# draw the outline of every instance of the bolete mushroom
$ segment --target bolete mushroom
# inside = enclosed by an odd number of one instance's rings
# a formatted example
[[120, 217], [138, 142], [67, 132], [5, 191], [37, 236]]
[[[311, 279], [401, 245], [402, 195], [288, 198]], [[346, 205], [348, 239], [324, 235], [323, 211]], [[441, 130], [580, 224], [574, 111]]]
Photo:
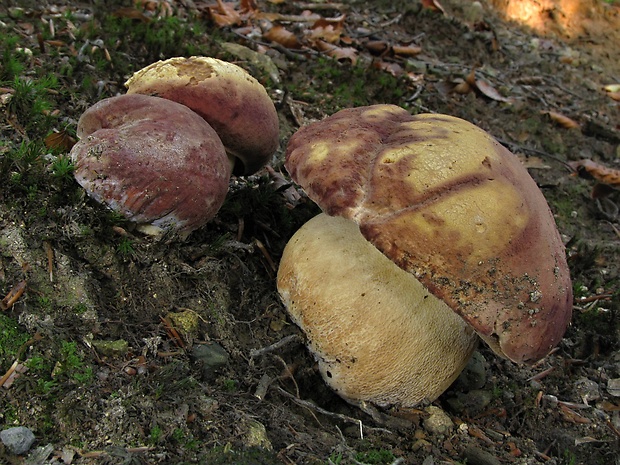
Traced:
[[136, 223], [143, 232], [153, 234], [175, 231], [183, 236], [200, 227], [214, 217], [223, 203], [228, 189], [231, 167], [220, 138], [204, 119], [184, 105], [161, 98], [137, 94], [119, 96], [102, 100], [84, 112], [78, 123], [77, 134], [80, 138], [70, 152], [75, 165], [74, 177], [92, 197]]
[[213, 127], [220, 137], [235, 166], [234, 170], [235, 174], [251, 174], [257, 171], [269, 161], [279, 144], [279, 122], [275, 106], [263, 86], [253, 77], [237, 65], [213, 58], [193, 56], [189, 58], [177, 57], [154, 63], [138, 71], [125, 83], [129, 94], [137, 93], [156, 96], [172, 100], [187, 106], [199, 114]]
[[[547, 355], [563, 335], [571, 316], [572, 292], [564, 248], [549, 208], [540, 190], [518, 159], [483, 130], [463, 120], [451, 116], [432, 114], [412, 115], [395, 105], [379, 105], [344, 110], [301, 129], [289, 140], [285, 164], [291, 176], [328, 215], [339, 216], [356, 223], [363, 237], [463, 319], [496, 353], [519, 363], [532, 363]], [[363, 310], [358, 325], [363, 326], [366, 312], [382, 315], [358, 333], [360, 340], [342, 347], [331, 342], [347, 336], [339, 332], [338, 318], [351, 318], [349, 307], [336, 306], [330, 315], [331, 323], [320, 330], [314, 329], [316, 311], [330, 314], [329, 301], [338, 297], [333, 295], [323, 300], [305, 296], [309, 288], [326, 286], [328, 279], [319, 277], [311, 287], [297, 276], [323, 253], [335, 254], [332, 246], [306, 254], [296, 252], [309, 238], [303, 234], [303, 240], [294, 239], [286, 246], [278, 276], [278, 289], [293, 318], [308, 335], [311, 347], [330, 347], [330, 354], [317, 351], [318, 357], [340, 366], [339, 378], [354, 372], [348, 367], [361, 362], [368, 347], [383, 346], [373, 353], [392, 353], [393, 341], [401, 338], [398, 328], [385, 322], [401, 318], [394, 306], [371, 301], [371, 310]], [[341, 392], [357, 392], [352, 399], [383, 403], [385, 397], [371, 391], [373, 371], [369, 367], [368, 377], [351, 380]], [[358, 288], [358, 273], [351, 270], [340, 278], [340, 287], [361, 294], [370, 291]], [[396, 401], [390, 392], [389, 403], [408, 406], [417, 396], [401, 394]], [[424, 361], [421, 366], [407, 368], [410, 372], [421, 373], [434, 368]], [[391, 375], [398, 380], [406, 379], [399, 373], [406, 360]], [[333, 233], [325, 232], [313, 228], [313, 235], [323, 237]], [[349, 252], [340, 259], [344, 265], [349, 258]], [[438, 318], [445, 318], [446, 312], [436, 312]], [[435, 390], [424, 398], [436, 396]], [[375, 356], [374, 367], [381, 362]], [[429, 299], [418, 300], [423, 306]], [[348, 385], [358, 383], [355, 390]]]

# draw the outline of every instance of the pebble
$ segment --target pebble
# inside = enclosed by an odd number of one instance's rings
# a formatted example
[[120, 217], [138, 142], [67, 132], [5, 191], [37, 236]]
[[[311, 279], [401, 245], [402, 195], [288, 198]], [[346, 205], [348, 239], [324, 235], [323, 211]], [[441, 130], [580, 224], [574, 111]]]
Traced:
[[492, 402], [493, 394], [487, 390], [476, 389], [466, 393], [459, 393], [454, 397], [447, 399], [448, 404], [455, 410], [460, 413], [466, 413], [471, 414], [482, 411], [484, 409]]
[[464, 457], [468, 465], [501, 465], [499, 459], [490, 453], [478, 448], [474, 446], [468, 446], [464, 453]]
[[432, 434], [445, 435], [449, 433], [454, 429], [455, 425], [446, 413], [441, 408], [434, 406], [429, 406], [424, 410], [430, 415], [424, 421], [424, 429]]
[[609, 379], [607, 383], [607, 390], [609, 394], [615, 397], [620, 397], [620, 378], [615, 378], [613, 379]]
[[245, 436], [245, 447], [257, 447], [269, 450], [273, 450], [273, 446], [268, 437], [265, 426], [261, 423], [255, 420], [250, 420], [247, 424], [247, 432]]
[[465, 392], [480, 389], [484, 387], [486, 383], [487, 377], [488, 362], [486, 360], [483, 355], [478, 352], [475, 352], [457, 379], [456, 386]]
[[192, 359], [202, 365], [202, 376], [203, 380], [213, 379], [219, 369], [223, 368], [228, 363], [229, 355], [223, 347], [215, 342], [210, 344], [202, 344], [194, 346], [191, 352]]
[[123, 357], [128, 353], [129, 349], [129, 343], [125, 340], [121, 339], [119, 340], [94, 340], [91, 342], [92, 344], [100, 354], [109, 357]]
[[574, 385], [576, 390], [580, 397], [582, 401], [586, 404], [590, 401], [594, 401], [600, 399], [599, 384], [585, 377], [582, 377], [577, 380]]
[[31, 430], [25, 427], [13, 427], [0, 431], [0, 439], [7, 449], [14, 454], [19, 455], [25, 454], [31, 447], [35, 441], [35, 436]]

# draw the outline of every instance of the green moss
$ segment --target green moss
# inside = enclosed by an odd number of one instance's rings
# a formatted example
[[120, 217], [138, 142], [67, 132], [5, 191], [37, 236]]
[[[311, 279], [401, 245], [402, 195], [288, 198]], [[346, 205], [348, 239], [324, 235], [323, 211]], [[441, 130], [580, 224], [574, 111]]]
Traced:
[[228, 446], [214, 448], [202, 457], [202, 463], [208, 463], [211, 465], [281, 465], [282, 462], [271, 452], [260, 448], [251, 448], [237, 451]]
[[4, 373], [18, 357], [18, 353], [21, 347], [30, 339], [30, 334], [23, 332], [17, 322], [11, 318], [1, 313], [0, 314], [0, 372]]
[[383, 449], [372, 449], [364, 452], [360, 452], [355, 455], [355, 461], [361, 462], [365, 464], [372, 465], [391, 464], [395, 460], [395, 456], [391, 451]]

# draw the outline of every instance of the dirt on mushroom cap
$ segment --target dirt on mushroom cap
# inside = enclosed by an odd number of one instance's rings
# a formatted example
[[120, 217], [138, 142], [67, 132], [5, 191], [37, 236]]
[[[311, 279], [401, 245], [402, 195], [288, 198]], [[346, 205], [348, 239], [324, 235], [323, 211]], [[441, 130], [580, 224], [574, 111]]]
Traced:
[[242, 161], [243, 166], [234, 169], [237, 174], [250, 174], [258, 170], [269, 161], [279, 144], [279, 121], [275, 107], [264, 87], [254, 78], [239, 66], [215, 58], [194, 56], [189, 58], [177, 57], [154, 63], [136, 72], [126, 83], [129, 94], [135, 93], [158, 96], [186, 105], [200, 115], [216, 130], [228, 152]]
[[572, 291], [562, 243], [551, 213], [541, 192], [518, 159], [485, 132], [468, 122], [445, 115], [413, 115], [394, 105], [377, 105], [341, 111], [324, 120], [301, 129], [290, 139], [285, 163], [290, 174], [327, 213], [355, 220], [366, 238], [402, 268], [412, 273], [432, 292], [456, 311], [499, 353], [517, 362], [533, 362], [545, 356], [561, 340], [571, 315]]

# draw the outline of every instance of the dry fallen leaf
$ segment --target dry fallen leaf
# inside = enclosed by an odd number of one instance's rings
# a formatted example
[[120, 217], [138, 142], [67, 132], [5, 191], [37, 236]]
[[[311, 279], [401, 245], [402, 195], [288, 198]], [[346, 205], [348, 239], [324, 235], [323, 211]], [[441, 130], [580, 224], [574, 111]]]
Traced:
[[74, 144], [75, 146], [76, 140], [64, 130], [63, 131], [50, 133], [45, 139], [44, 142], [46, 147], [52, 149], [58, 149], [64, 151], [70, 151]]
[[235, 4], [231, 3], [226, 3], [221, 0], [217, 0], [217, 5], [208, 6], [208, 10], [211, 18], [218, 27], [222, 28], [228, 26], [236, 25], [242, 22], [240, 13], [235, 10]]
[[135, 8], [129, 7], [123, 7], [116, 10], [112, 13], [113, 16], [122, 18], [135, 19], [145, 23], [150, 21], [150, 18], [146, 16], [143, 12]]
[[489, 83], [486, 81], [481, 79], [477, 79], [475, 83], [478, 90], [485, 96], [493, 100], [503, 102], [511, 103], [512, 101], [511, 99], [503, 96]]
[[318, 40], [315, 45], [319, 50], [325, 53], [329, 56], [338, 60], [349, 59], [353, 65], [357, 62], [357, 49], [350, 47], [339, 47], [329, 43], [322, 40]]
[[345, 14], [335, 18], [321, 18], [314, 23], [311, 28], [308, 36], [311, 41], [321, 39], [333, 44], [337, 43], [340, 39], [343, 29]]
[[444, 16], [446, 14], [445, 10], [441, 4], [436, 0], [422, 0], [422, 3], [423, 7], [432, 10], [441, 12]]
[[[569, 166], [575, 170], [577, 175], [583, 178], [590, 179], [594, 179], [598, 182], [614, 189], [620, 190], [620, 170], [604, 166], [589, 159], [583, 159], [578, 161], [568, 162]], [[593, 191], [593, 197], [600, 197], [610, 193], [605, 189], [600, 189]]]
[[401, 45], [395, 45], [391, 47], [393, 51], [396, 55], [407, 56], [414, 56], [419, 54], [422, 52], [422, 48], [418, 46], [414, 45], [409, 45], [405, 46]]
[[281, 25], [274, 25], [273, 27], [263, 34], [263, 38], [268, 40], [279, 44], [287, 48], [292, 49], [300, 49], [302, 45], [295, 35], [295, 34], [289, 31]]
[[398, 63], [381, 61], [378, 61], [373, 65], [377, 68], [388, 72], [394, 76], [399, 77], [404, 74], [404, 70]]
[[371, 40], [365, 42], [364, 45], [372, 54], [377, 55], [381, 55], [385, 53], [389, 48], [389, 44], [384, 40]]
[[568, 129], [579, 128], [580, 124], [574, 120], [560, 113], [552, 111], [547, 111], [542, 113], [544, 114], [547, 113], [550, 119], [562, 127]]

